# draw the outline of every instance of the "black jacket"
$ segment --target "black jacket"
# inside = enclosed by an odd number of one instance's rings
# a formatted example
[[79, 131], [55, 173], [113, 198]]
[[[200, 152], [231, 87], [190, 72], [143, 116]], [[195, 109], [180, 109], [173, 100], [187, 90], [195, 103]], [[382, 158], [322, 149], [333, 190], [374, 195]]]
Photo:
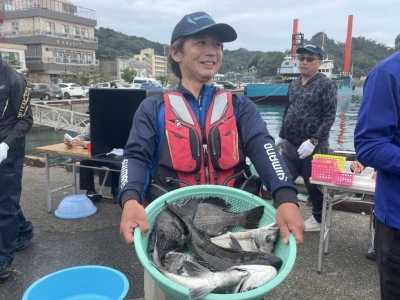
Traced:
[[333, 82], [320, 73], [318, 73], [310, 79], [304, 87], [301, 83], [301, 76], [292, 82], [289, 87], [288, 96], [288, 101], [284, 111], [282, 125], [279, 135], [280, 137], [288, 140], [293, 144], [297, 146], [301, 145], [307, 139], [313, 138], [321, 142], [329, 139], [329, 132], [335, 120], [337, 103], [337, 88]]
[[18, 73], [1, 59], [0, 60], [0, 143], [5, 142], [9, 147], [7, 158], [17, 158], [25, 156], [25, 137], [33, 125], [33, 119], [30, 105], [29, 94], [24, 77]]

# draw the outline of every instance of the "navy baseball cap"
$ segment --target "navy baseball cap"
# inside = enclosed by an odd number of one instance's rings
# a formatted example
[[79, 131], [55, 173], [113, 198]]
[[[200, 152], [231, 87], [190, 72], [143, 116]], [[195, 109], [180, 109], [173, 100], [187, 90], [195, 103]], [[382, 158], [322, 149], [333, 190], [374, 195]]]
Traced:
[[172, 35], [171, 40], [171, 44], [178, 39], [178, 38], [195, 34], [209, 29], [216, 34], [222, 42], [231, 42], [237, 39], [237, 35], [236, 31], [229, 25], [222, 23], [216, 23], [211, 16], [204, 12], [200, 11], [185, 15], [177, 24], [174, 29]]
[[296, 53], [298, 54], [302, 54], [306, 52], [319, 55], [322, 60], [323, 58], [323, 51], [321, 47], [314, 45], [310, 44], [303, 47], [301, 47], [297, 48]]

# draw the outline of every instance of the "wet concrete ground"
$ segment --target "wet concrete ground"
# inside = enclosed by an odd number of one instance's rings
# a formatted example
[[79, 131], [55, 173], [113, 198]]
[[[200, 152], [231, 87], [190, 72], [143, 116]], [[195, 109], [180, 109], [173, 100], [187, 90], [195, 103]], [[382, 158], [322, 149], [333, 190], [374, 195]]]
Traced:
[[[125, 244], [119, 232], [119, 224], [121, 209], [108, 198], [96, 204], [98, 211], [92, 216], [80, 219], [68, 220], [57, 218], [53, 213], [63, 198], [72, 192], [72, 188], [53, 194], [53, 212], [48, 214], [45, 187], [45, 168], [25, 167], [24, 172], [21, 205], [26, 216], [35, 225], [35, 236], [30, 247], [16, 254], [11, 277], [0, 286], [0, 300], [8, 300], [21, 299], [26, 289], [37, 280], [53, 272], [66, 268], [82, 265], [103, 265], [117, 269], [127, 276], [130, 286], [126, 299], [143, 299], [143, 269], [136, 257], [134, 246]], [[364, 254], [370, 245], [369, 216], [358, 213], [352, 213], [334, 210], [333, 215], [329, 254], [324, 256], [322, 275], [316, 273], [319, 233], [305, 233], [305, 243], [298, 247], [296, 262], [292, 271], [284, 282], [265, 299], [371, 299], [379, 299], [379, 281], [375, 263], [365, 259]], [[52, 187], [61, 186], [71, 183], [72, 175], [63, 168], [52, 168], [51, 173]], [[309, 217], [311, 209], [301, 201], [300, 205], [304, 219]], [[111, 193], [107, 187], [106, 193]]]

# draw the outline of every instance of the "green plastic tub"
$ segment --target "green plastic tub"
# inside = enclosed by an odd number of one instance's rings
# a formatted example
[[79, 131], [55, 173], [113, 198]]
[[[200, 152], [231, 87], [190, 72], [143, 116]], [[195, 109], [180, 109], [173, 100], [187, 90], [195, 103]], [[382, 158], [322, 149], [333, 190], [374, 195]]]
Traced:
[[[165, 202], [171, 203], [192, 197], [203, 197], [214, 196], [222, 198], [227, 202], [231, 204], [231, 211], [236, 213], [244, 211], [261, 205], [265, 206], [264, 214], [260, 222], [260, 226], [265, 226], [275, 221], [275, 208], [265, 201], [249, 193], [233, 188], [211, 185], [201, 185], [177, 189], [160, 197], [151, 203], [146, 209], [147, 216], [150, 226], [149, 234], [144, 237], [142, 236], [139, 228], [136, 228], [134, 234], [134, 244], [139, 261], [152, 277], [156, 283], [170, 298], [175, 300], [188, 299], [188, 288], [180, 285], [169, 279], [160, 273], [149, 261], [147, 249], [150, 234], [154, 226], [154, 223], [159, 213], [166, 209]], [[217, 294], [211, 293], [201, 299], [206, 300], [239, 300], [250, 299], [259, 300], [277, 287], [283, 282], [290, 272], [294, 264], [296, 256], [296, 243], [293, 235], [290, 235], [289, 245], [285, 245], [280, 239], [278, 239], [274, 254], [278, 255], [283, 261], [283, 264], [275, 278], [266, 284], [250, 291], [234, 294]]]

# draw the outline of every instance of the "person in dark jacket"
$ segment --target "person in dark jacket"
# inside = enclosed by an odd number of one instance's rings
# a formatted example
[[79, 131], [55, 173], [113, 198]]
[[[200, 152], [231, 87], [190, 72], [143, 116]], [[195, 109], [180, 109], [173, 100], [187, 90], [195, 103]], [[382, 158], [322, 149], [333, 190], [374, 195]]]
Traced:
[[25, 79], [11, 67], [0, 58], [0, 282], [5, 281], [9, 277], [14, 256], [15, 251], [25, 249], [33, 235], [33, 225], [25, 219], [20, 207], [20, 200], [22, 185], [22, 178], [25, 149], [25, 137], [31, 128], [33, 123], [33, 119], [30, 106], [29, 93], [27, 88]]
[[400, 167], [400, 128], [399, 124], [400, 90], [400, 50], [376, 65], [368, 75], [364, 84], [363, 95], [354, 134], [354, 142], [357, 158], [363, 165], [372, 167], [377, 171], [374, 208], [375, 222], [375, 236], [374, 243], [376, 255], [376, 261], [380, 278], [381, 299], [400, 299]]
[[[285, 164], [276, 147], [255, 104], [243, 95], [234, 95], [226, 91], [217, 91], [210, 82], [221, 66], [223, 57], [223, 42], [235, 41], [237, 35], [234, 29], [226, 24], [217, 24], [206, 12], [196, 12], [184, 16], [178, 23], [173, 30], [168, 58], [173, 72], [181, 81], [175, 92], [151, 96], [143, 101], [135, 114], [131, 131], [124, 152], [120, 183], [121, 188], [119, 196], [123, 209], [120, 226], [120, 230], [127, 244], [133, 243], [133, 231], [138, 226], [143, 234], [150, 229], [143, 205], [144, 201], [157, 197], [157, 190], [167, 191], [193, 184], [221, 184], [239, 188], [250, 174], [249, 167], [244, 164], [246, 155], [252, 161], [263, 183], [272, 193], [277, 210], [276, 217], [283, 242], [288, 244], [289, 232], [293, 233], [299, 245], [303, 242], [304, 225], [298, 205], [297, 193]], [[213, 137], [211, 130], [215, 124], [221, 125], [225, 134]], [[216, 160], [209, 144], [220, 145], [217, 149], [213, 148], [220, 156], [220, 160]], [[221, 168], [221, 160], [226, 168]], [[145, 297], [148, 298], [145, 287]], [[162, 187], [153, 189], [154, 186]]]
[[[102, 199], [102, 195], [97, 193], [95, 189], [94, 175], [94, 171], [92, 167], [97, 167], [106, 166], [112, 168], [110, 169], [116, 168], [114, 169], [120, 168], [120, 165], [116, 163], [114, 164], [105, 163], [91, 160], [82, 160], [79, 165], [84, 166], [79, 169], [80, 174], [79, 177], [81, 190], [87, 190], [86, 195], [92, 202], [98, 202]], [[87, 149], [89, 144], [91, 140], [90, 129], [90, 122], [85, 127], [84, 131], [80, 134], [76, 136], [70, 141], [64, 136], [63, 142], [68, 148], [75, 147], [82, 147]], [[111, 181], [111, 192], [113, 196], [113, 202], [118, 203], [119, 174], [120, 172], [110, 171]]]
[[290, 84], [288, 94], [288, 100], [284, 111], [281, 129], [279, 135], [275, 140], [276, 146], [282, 147], [282, 155], [287, 165], [294, 180], [299, 176], [302, 176], [310, 198], [312, 206], [312, 216], [305, 221], [306, 228], [305, 231], [320, 231], [321, 223], [323, 199], [323, 194], [319, 186], [308, 182], [311, 175], [312, 163], [313, 155], [317, 153], [327, 154], [329, 150], [329, 132], [335, 120], [337, 103], [337, 90], [335, 84], [324, 75], [318, 72], [318, 70], [323, 58], [323, 50], [318, 46], [310, 44], [304, 47], [300, 47], [296, 51], [300, 56], [300, 71], [301, 75]]

